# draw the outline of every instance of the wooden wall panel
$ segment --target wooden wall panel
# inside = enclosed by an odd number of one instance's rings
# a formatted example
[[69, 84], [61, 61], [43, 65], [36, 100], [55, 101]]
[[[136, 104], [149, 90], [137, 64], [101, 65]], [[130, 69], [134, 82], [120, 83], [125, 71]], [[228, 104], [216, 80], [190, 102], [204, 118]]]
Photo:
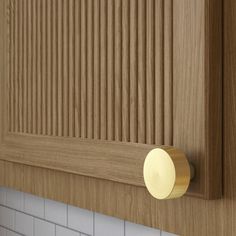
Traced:
[[9, 80], [9, 131], [13, 132], [55, 136], [74, 137], [154, 144], [172, 144], [172, 139], [172, 20], [172, 1], [152, 0], [121, 0], [113, 1], [103, 0], [99, 1], [83, 0], [57, 1], [9, 0], [9, 63], [10, 67]]

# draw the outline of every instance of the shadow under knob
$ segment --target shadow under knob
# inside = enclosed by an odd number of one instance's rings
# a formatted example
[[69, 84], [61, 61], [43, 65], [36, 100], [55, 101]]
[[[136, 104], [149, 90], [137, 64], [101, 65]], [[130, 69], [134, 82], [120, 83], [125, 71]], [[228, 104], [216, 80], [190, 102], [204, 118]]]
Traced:
[[152, 196], [160, 200], [178, 198], [185, 194], [188, 188], [190, 181], [193, 176], [193, 169], [190, 165], [187, 159], [185, 154], [179, 149], [172, 147], [164, 146], [160, 148], [156, 148], [152, 150], [148, 153], [144, 162], [143, 172], [145, 185]]

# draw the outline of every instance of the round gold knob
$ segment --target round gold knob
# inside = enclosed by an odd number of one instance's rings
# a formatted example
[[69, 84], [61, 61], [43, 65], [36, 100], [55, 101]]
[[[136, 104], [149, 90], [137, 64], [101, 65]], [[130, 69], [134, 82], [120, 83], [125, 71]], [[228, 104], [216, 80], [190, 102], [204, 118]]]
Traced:
[[161, 148], [156, 148], [150, 151], [147, 155], [144, 163], [143, 172], [145, 185], [152, 196], [160, 200], [165, 199], [169, 199], [176, 198], [180, 197], [185, 194], [189, 186], [190, 180], [193, 175], [193, 170], [188, 161], [184, 153], [180, 150], [173, 147], [168, 147], [164, 146]]

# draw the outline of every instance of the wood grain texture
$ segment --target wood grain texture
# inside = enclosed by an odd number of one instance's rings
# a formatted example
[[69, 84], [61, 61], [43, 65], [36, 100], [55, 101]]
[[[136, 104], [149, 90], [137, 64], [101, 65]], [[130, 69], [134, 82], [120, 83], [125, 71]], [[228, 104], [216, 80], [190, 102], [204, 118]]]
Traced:
[[104, 179], [140, 186], [144, 186], [143, 173], [143, 165], [145, 158], [149, 151], [158, 146], [155, 145], [150, 145], [130, 143], [111, 142], [98, 140], [90, 140], [86, 139], [82, 140], [67, 137], [67, 138], [44, 136], [23, 135], [15, 134], [11, 134], [5, 137], [5, 142], [1, 147], [0, 158], [14, 162], [18, 162], [34, 166], [55, 169], [71, 173], [75, 173], [81, 175], [91, 176]]
[[175, 36], [173, 42], [173, 93], [174, 121], [173, 130], [174, 134], [173, 143], [174, 145], [182, 148], [196, 168], [196, 175], [190, 187], [192, 191], [202, 193], [209, 198], [221, 197], [222, 191], [222, 110], [222, 19], [221, 14], [222, 4], [220, 0], [202, 0], [198, 1], [174, 1], [173, 7], [174, 13], [174, 20], [173, 33]]
[[[164, 201], [158, 201], [152, 198], [144, 188], [83, 176], [53, 170], [14, 163], [6, 161], [0, 161], [0, 184], [40, 196], [60, 201], [138, 223], [154, 227], [185, 236], [234, 236], [236, 232], [236, 178], [235, 174], [236, 164], [235, 154], [236, 150], [235, 142], [236, 122], [236, 36], [235, 32], [236, 24], [236, 2], [232, 0], [224, 1], [224, 79], [223, 88], [224, 92], [223, 143], [223, 195], [222, 199], [210, 201], [189, 197], [176, 200]], [[199, 107], [191, 106], [189, 102], [188, 112], [178, 115], [180, 122], [174, 121], [178, 125], [174, 130], [174, 144], [178, 145], [187, 150], [188, 154], [198, 167], [210, 167], [217, 159], [204, 155], [198, 151], [202, 141], [196, 137], [202, 136], [203, 130], [196, 126], [199, 117], [201, 127], [205, 127], [199, 112]], [[206, 1], [202, 0], [197, 1], [187, 0], [185, 1], [174, 1], [174, 9], [178, 10], [180, 14], [174, 16], [182, 22], [186, 22], [186, 18], [198, 15], [202, 21], [197, 21], [202, 27], [197, 28], [202, 33], [197, 36], [208, 37], [201, 31], [205, 17], [209, 18], [213, 14], [218, 17], [220, 8], [215, 8], [220, 2], [213, 0]], [[173, 79], [176, 84], [176, 78], [185, 75], [179, 84], [185, 88], [183, 82], [187, 82], [187, 78], [193, 80], [193, 75], [199, 67], [202, 74], [207, 72], [195, 57], [190, 57], [194, 61], [188, 61], [185, 54], [181, 51], [183, 61], [194, 70], [183, 73], [183, 64], [179, 72], [175, 66], [175, 74], [179, 75]], [[0, 28], [4, 33], [6, 29], [3, 23], [5, 18], [5, 0], [1, 0], [0, 15]], [[5, 107], [0, 106], [1, 134], [3, 134], [6, 126], [6, 117]], [[203, 52], [203, 42], [195, 37], [191, 44], [199, 54]], [[6, 65], [4, 55], [0, 57], [0, 68], [1, 78], [6, 77]], [[187, 38], [196, 33], [195, 28], [181, 27], [176, 29], [175, 33], [188, 31]], [[155, 17], [156, 33], [163, 30], [158, 26], [162, 20], [162, 10]], [[194, 102], [203, 97], [189, 96], [196, 93], [195, 83], [187, 98]], [[137, 0], [130, 0], [132, 16], [136, 15]], [[175, 92], [174, 97], [180, 99], [183, 110], [186, 97], [182, 97], [180, 93]], [[131, 42], [137, 40], [136, 28], [132, 26]], [[198, 78], [199, 91], [203, 91], [202, 77], [206, 78], [201, 74]], [[134, 140], [137, 136], [135, 127], [138, 125], [131, 122], [131, 128]], [[2, 35], [0, 41], [0, 51], [6, 49]], [[95, 58], [99, 55], [99, 48], [95, 39], [93, 44], [96, 49]], [[137, 45], [131, 43], [130, 53], [135, 54]], [[98, 23], [99, 16], [97, 9], [94, 18], [94, 24]], [[163, 2], [155, 1], [155, 8], [159, 9]], [[95, 95], [99, 94], [99, 79], [95, 83], [97, 91]], [[1, 89], [1, 102], [5, 100], [4, 91]], [[133, 57], [134, 62], [131, 73], [135, 73], [136, 62]], [[155, 63], [163, 58], [157, 53]], [[1, 88], [5, 87], [4, 79], [0, 79]], [[163, 41], [159, 39], [155, 45], [162, 45]], [[207, 98], [206, 110], [210, 114], [209, 106]], [[80, 2], [76, 1], [76, 7], [80, 10]], [[163, 70], [156, 70], [155, 74], [163, 73]], [[201, 164], [201, 160], [208, 159], [207, 163]], [[206, 9], [214, 9], [216, 13], [210, 12]], [[130, 17], [131, 23], [135, 24], [133, 17]], [[76, 47], [78, 51], [76, 55], [80, 57], [79, 48]], [[129, 81], [136, 86], [136, 80]], [[96, 126], [96, 131], [99, 135], [99, 126]], [[211, 61], [212, 56], [204, 58]], [[135, 90], [131, 93], [136, 98]], [[98, 115], [94, 124], [100, 119]], [[208, 91], [209, 87], [205, 87], [204, 91]], [[159, 92], [156, 97], [163, 96]], [[96, 114], [100, 113], [96, 106]], [[210, 76], [214, 74], [217, 70], [210, 73]], [[174, 108], [174, 118], [177, 112]], [[99, 72], [98, 65], [95, 73]], [[135, 110], [136, 105], [130, 107]], [[210, 128], [211, 132], [217, 129]], [[95, 0], [94, 5], [100, 1]], [[76, 74], [80, 71], [78, 66]], [[179, 45], [180, 40], [174, 45]], [[14, 90], [16, 84], [12, 84]], [[213, 136], [219, 136], [218, 132]], [[95, 28], [98, 35], [99, 30]], [[161, 64], [157, 63], [159, 69]], [[187, 51], [193, 54], [194, 51]], [[186, 41], [181, 42], [186, 45]], [[33, 24], [32, 20], [29, 24]], [[214, 138], [210, 140], [218, 140]]]
[[[10, 7], [9, 12], [9, 43], [11, 47], [9, 64], [11, 68], [9, 76], [11, 87], [9, 91], [9, 131], [13, 132], [55, 136], [73, 137], [153, 144], [164, 145], [163, 133], [172, 140], [172, 82], [172, 71], [171, 58], [168, 56], [171, 52], [172, 39], [171, 35], [172, 5], [171, 1], [164, 7], [161, 0], [140, 0], [136, 2], [128, 0], [106, 1], [108, 0], [95, 1], [75, 0], [65, 1], [25, 0], [20, 2], [15, 0], [9, 0]], [[164, 46], [163, 42], [164, 27], [166, 36]], [[165, 125], [162, 112], [165, 106]], [[165, 20], [160, 16], [165, 9]], [[168, 81], [163, 92], [164, 80]], [[166, 67], [162, 66], [164, 60], [166, 61]], [[164, 49], [167, 55], [164, 59]]]
[[[9, 101], [2, 99], [4, 116], [3, 128], [11, 134], [4, 136], [6, 144], [0, 158], [7, 160], [101, 178], [143, 186], [142, 173], [142, 163], [148, 150], [155, 145], [170, 144], [183, 149], [192, 163], [196, 166], [196, 176], [189, 189], [190, 195], [211, 199], [221, 196], [221, 111], [221, 16], [219, 0], [184, 1], [124, 0], [110, 1], [104, 0], [88, 1], [84, 0], [66, 1], [25, 0], [21, 2], [14, 0], [1, 0], [5, 10], [3, 43], [9, 47], [3, 47], [7, 58], [5, 67], [8, 75], [4, 76], [3, 92], [8, 94]], [[109, 162], [109, 169], [117, 168], [116, 161], [123, 157], [124, 161], [118, 165], [120, 170], [110, 175], [104, 162]], [[133, 177], [127, 176], [129, 168], [137, 160], [138, 165]], [[93, 166], [85, 161], [92, 156]], [[95, 165], [99, 165], [97, 173], [93, 170]], [[126, 162], [128, 169], [122, 169]], [[80, 170], [79, 162], [84, 163]], [[59, 155], [57, 150], [64, 152]], [[144, 150], [137, 154], [138, 150]]]

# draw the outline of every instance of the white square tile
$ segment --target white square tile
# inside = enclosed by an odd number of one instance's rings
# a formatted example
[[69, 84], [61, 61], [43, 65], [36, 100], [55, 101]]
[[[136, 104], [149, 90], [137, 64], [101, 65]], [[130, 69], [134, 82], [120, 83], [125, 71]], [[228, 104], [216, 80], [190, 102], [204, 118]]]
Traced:
[[6, 236], [21, 236], [21, 235], [12, 231], [7, 230], [6, 232]]
[[90, 211], [76, 207], [70, 206], [68, 206], [68, 227], [79, 231], [83, 233], [92, 235], [93, 233], [93, 213], [94, 212]]
[[166, 232], [162, 231], [161, 234], [161, 236], [178, 236], [178, 235]]
[[16, 212], [15, 217], [15, 231], [25, 235], [28, 236], [32, 236], [33, 234], [33, 230], [34, 218], [31, 216], [24, 214], [25, 213]]
[[56, 236], [80, 236], [80, 233], [78, 232], [73, 231], [69, 229], [59, 226], [56, 226]]
[[124, 236], [124, 221], [119, 219], [107, 216], [101, 214], [95, 213], [95, 235], [98, 236]]
[[38, 219], [35, 218], [34, 221], [34, 236], [54, 236], [55, 234], [55, 225], [51, 223]]
[[52, 222], [65, 226], [67, 226], [67, 205], [59, 202], [49, 200], [45, 200], [45, 219], [46, 219]]
[[4, 207], [0, 206], [0, 225], [6, 227], [10, 229], [14, 229], [14, 221], [15, 211], [11, 209]]
[[11, 208], [18, 210], [23, 211], [24, 203], [24, 193], [11, 189], [7, 189], [6, 192], [6, 205]]
[[29, 214], [42, 218], [44, 218], [44, 199], [30, 194], [25, 193], [24, 196], [24, 211]]
[[0, 228], [0, 236], [6, 236], [6, 229], [5, 229], [1, 227]]
[[0, 187], [0, 204], [2, 205], [6, 205], [6, 188], [2, 187]]
[[142, 225], [136, 224], [129, 222], [125, 222], [125, 235], [128, 236], [160, 236], [160, 230], [148, 227]]

